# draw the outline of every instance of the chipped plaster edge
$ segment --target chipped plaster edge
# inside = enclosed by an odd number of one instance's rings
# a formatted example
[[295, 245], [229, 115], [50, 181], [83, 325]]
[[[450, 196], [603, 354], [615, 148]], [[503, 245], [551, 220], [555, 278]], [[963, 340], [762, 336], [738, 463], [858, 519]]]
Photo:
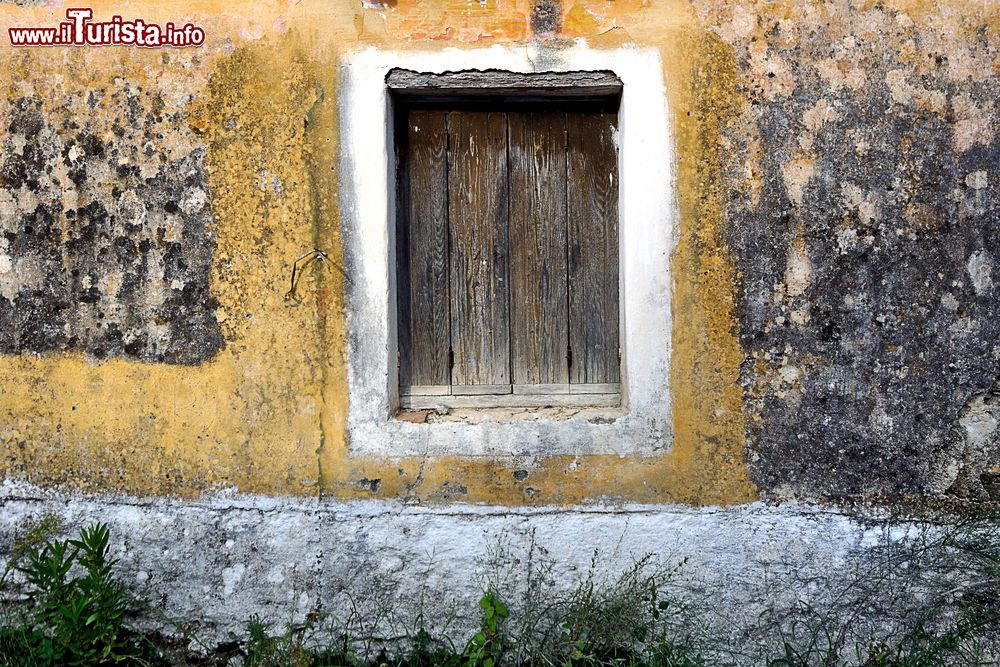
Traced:
[[[340, 164], [341, 220], [345, 267], [349, 274], [347, 307], [348, 425], [349, 450], [352, 454], [396, 457], [455, 454], [469, 456], [514, 455], [653, 455], [668, 452], [673, 439], [669, 386], [671, 313], [670, 255], [677, 236], [673, 149], [660, 54], [653, 48], [592, 49], [578, 42], [567, 49], [540, 46], [463, 49], [450, 48], [431, 52], [399, 52], [369, 48], [343, 56], [340, 114], [341, 147]], [[394, 258], [395, 199], [391, 104], [384, 81], [393, 66], [429, 72], [475, 69], [497, 69], [521, 72], [594, 70], [614, 70], [624, 85], [619, 119], [621, 338], [625, 414], [604, 424], [581, 417], [552, 420], [487, 420], [473, 424], [459, 422], [412, 424], [391, 417], [398, 403], [398, 368], [389, 361], [397, 357]]]

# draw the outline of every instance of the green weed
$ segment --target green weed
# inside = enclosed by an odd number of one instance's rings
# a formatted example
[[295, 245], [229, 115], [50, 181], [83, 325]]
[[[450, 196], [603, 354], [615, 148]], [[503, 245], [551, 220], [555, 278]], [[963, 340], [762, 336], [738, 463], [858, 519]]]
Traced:
[[82, 529], [77, 540], [48, 540], [41, 548], [28, 544], [19, 556], [27, 563], [13, 568], [22, 576], [25, 605], [19, 623], [5, 625], [0, 631], [0, 654], [7, 665], [44, 667], [50, 665], [97, 666], [129, 662], [134, 664], [142, 662], [146, 646], [124, 627], [123, 618], [127, 604], [126, 589], [113, 575], [115, 560], [109, 557], [110, 534], [107, 525], [98, 524]]

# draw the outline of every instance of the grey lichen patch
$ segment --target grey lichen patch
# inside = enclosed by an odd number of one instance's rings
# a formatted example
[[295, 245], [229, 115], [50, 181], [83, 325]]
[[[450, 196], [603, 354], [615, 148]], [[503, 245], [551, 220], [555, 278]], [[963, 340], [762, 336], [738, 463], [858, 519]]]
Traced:
[[356, 484], [359, 488], [371, 493], [373, 495], [377, 494], [382, 484], [382, 479], [369, 479], [366, 477], [357, 481]]
[[447, 481], [442, 484], [441, 492], [444, 497], [459, 497], [468, 495], [468, 489], [465, 485], [451, 481]]
[[224, 344], [214, 312], [215, 303], [209, 292], [209, 272], [215, 242], [203, 150], [181, 111], [165, 102], [160, 94], [118, 77], [109, 83], [57, 97], [29, 93], [8, 101], [0, 176], [0, 352], [8, 354], [79, 350], [96, 358], [123, 357], [145, 361], [192, 364], [211, 358]]
[[958, 423], [978, 409], [974, 398], [1000, 378], [1000, 291], [995, 286], [998, 277], [1000, 200], [996, 114], [1000, 41], [983, 18], [933, 9], [912, 15], [865, 3], [783, 5], [781, 11], [730, 3], [702, 4], [701, 15], [733, 48], [741, 69], [739, 86], [745, 102], [741, 115], [726, 129], [724, 140], [732, 150], [728, 206], [728, 243], [739, 271], [738, 302], [741, 341], [747, 358], [740, 373], [747, 399], [749, 455], [753, 477], [763, 490], [779, 496], [826, 497], [873, 494], [942, 493], [1000, 464], [996, 446], [965, 435]]
[[955, 479], [949, 490], [957, 495], [974, 499], [1000, 501], [1000, 486], [996, 468], [1000, 457], [1000, 381], [987, 391], [975, 394], [963, 408], [959, 422], [962, 448], [960, 454], [945, 462], [944, 469], [950, 478]]
[[537, 36], [550, 36], [555, 34], [561, 29], [562, 23], [562, 8], [559, 0], [535, 0], [531, 13], [531, 24], [532, 32]]

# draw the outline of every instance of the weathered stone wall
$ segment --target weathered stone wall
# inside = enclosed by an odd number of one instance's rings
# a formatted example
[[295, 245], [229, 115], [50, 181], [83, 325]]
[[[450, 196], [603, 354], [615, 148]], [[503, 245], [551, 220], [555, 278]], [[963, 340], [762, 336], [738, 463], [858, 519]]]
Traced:
[[[221, 484], [247, 491], [450, 499], [503, 503], [574, 502], [606, 497], [646, 502], [733, 503], [758, 496], [815, 498], [953, 494], [983, 501], [995, 493], [998, 441], [991, 389], [1000, 374], [993, 264], [997, 255], [997, 7], [956, 1], [951, 3], [671, 3], [521, 2], [508, 6], [431, 3], [258, 5], [237, 14], [191, 3], [148, 9], [146, 20], [196, 19], [208, 36], [205, 46], [186, 49], [4, 48], [0, 179], [0, 370], [8, 388], [1, 403], [4, 470], [14, 477], [99, 491], [196, 494]], [[484, 461], [453, 458], [391, 462], [351, 455], [346, 438], [344, 281], [339, 240], [338, 64], [360, 48], [406, 50], [525, 43], [555, 55], [574, 38], [594, 48], [653, 46], [661, 53], [675, 147], [676, 175], [679, 227], [670, 267], [675, 289], [670, 379], [673, 426], [662, 455], [639, 461], [597, 456]], [[59, 8], [4, 5], [5, 25], [51, 25], [64, 18]], [[293, 259], [316, 246], [335, 259], [308, 267], [295, 300], [285, 299]], [[94, 17], [119, 11], [107, 2]]]
[[[758, 502], [724, 509], [649, 505], [597, 505], [586, 508], [503, 508], [463, 505], [419, 507], [384, 501], [341, 502], [222, 496], [197, 501], [69, 496], [9, 483], [2, 488], [7, 500], [0, 518], [0, 539], [4, 545], [45, 514], [60, 521], [59, 533], [70, 535], [96, 520], [110, 525], [118, 573], [133, 593], [156, 611], [136, 607], [137, 621], [161, 632], [185, 635], [199, 651], [246, 640], [246, 620], [256, 613], [279, 636], [291, 627], [309, 627], [325, 641], [340, 638], [347, 628], [372, 652], [417, 630], [417, 617], [436, 637], [447, 636], [459, 647], [478, 629], [479, 597], [492, 584], [517, 616], [527, 610], [535, 614], [589, 579], [599, 590], [642, 561], [649, 563], [642, 576], [655, 575], [660, 599], [670, 601], [682, 636], [690, 634], [695, 646], [718, 659], [708, 664], [758, 665], [782, 653], [781, 637], [801, 639], [802, 628], [790, 624], [808, 607], [817, 612], [807, 632], [834, 628], [849, 652], [887, 635], [906, 612], [932, 618], [920, 601], [936, 599], [945, 585], [954, 599], [956, 587], [947, 574], [969, 564], [954, 555], [946, 564], [928, 548], [942, 528], [880, 517], [861, 520], [840, 511], [790, 503], [778, 508]], [[976, 568], [966, 567], [961, 585], [968, 586]]]
[[[664, 2], [575, 0], [501, 3], [316, 1], [230, 4], [185, 0], [141, 8], [146, 21], [193, 21], [206, 30], [206, 45], [188, 49], [0, 48], [0, 475], [68, 493], [195, 497], [223, 489], [264, 496], [552, 506], [612, 502], [732, 505], [767, 499], [985, 500], [996, 497], [1000, 310], [993, 268], [998, 254], [997, 85], [1000, 74], [1000, 7], [979, 2]], [[526, 45], [551, 61], [576, 39], [594, 50], [643, 46], [660, 53], [674, 154], [649, 157], [674, 163], [677, 222], [669, 271], [673, 282], [670, 388], [672, 429], [654, 456], [361, 456], [347, 442], [345, 270], [340, 235], [343, 138], [338, 124], [342, 65], [361, 49], [391, 50], [405, 67], [408, 51]], [[2, 3], [2, 25], [53, 25], [64, 18], [64, 8], [34, 3]], [[294, 299], [285, 298], [294, 260], [315, 247], [333, 260], [307, 266]], [[93, 7], [97, 19], [133, 12], [108, 1]]]
[[[867, 558], [879, 535], [866, 521], [887, 501], [906, 511], [945, 500], [962, 510], [997, 499], [1000, 464], [1000, 328], [998, 119], [1000, 5], [975, 1], [710, 2], [706, 0], [441, 0], [172, 1], [135, 6], [99, 0], [94, 15], [198, 23], [207, 43], [188, 49], [14, 48], [0, 35], [0, 476], [0, 555], [23, 524], [49, 510], [63, 516], [67, 532], [92, 519], [106, 519], [123, 539], [121, 572], [173, 615], [198, 616], [212, 640], [223, 640], [257, 610], [279, 619], [342, 608], [340, 583], [366, 571], [382, 573], [404, 602], [434, 588], [445, 599], [471, 600], [480, 592], [478, 559], [493, 536], [507, 534], [523, 549], [534, 529], [569, 583], [595, 547], [615, 543], [690, 560], [690, 591], [722, 600], [720, 609], [746, 619], [775, 602], [761, 582], [823, 605], [796, 577], [834, 580]], [[671, 257], [670, 432], [652, 456], [362, 456], [347, 442], [347, 282], [340, 233], [345, 134], [339, 126], [343, 64], [365, 48], [396, 53], [403, 68], [411, 51], [522, 46], [541, 67], [578, 40], [591, 49], [652, 48], [661, 58], [673, 154], [648, 157], [671, 162], [676, 179], [662, 184], [678, 204]], [[65, 17], [57, 2], [0, 2], [0, 25], [54, 25]], [[315, 247], [333, 260], [307, 266], [294, 299], [285, 298], [294, 260]], [[434, 551], [451, 559], [447, 567], [421, 557]], [[829, 507], [850, 496], [852, 516]]]
[[995, 231], [1000, 214], [996, 102], [1000, 51], [995, 26], [978, 13], [944, 5], [925, 13], [891, 5], [839, 2], [822, 4], [705, 6], [699, 11], [735, 54], [740, 108], [726, 124], [722, 141], [729, 147], [726, 238], [737, 270], [740, 341], [746, 355], [740, 374], [747, 401], [749, 451], [754, 480], [770, 493], [816, 496], [951, 492], [987, 499], [991, 468], [998, 464], [995, 433], [969, 434], [959, 420], [1000, 376], [1000, 304], [992, 276], [1000, 242]]
[[97, 360], [112, 357], [171, 363], [195, 363], [209, 360], [224, 344], [215, 313], [216, 303], [209, 293], [209, 275], [215, 242], [203, 148], [194, 136], [183, 111], [191, 96], [178, 99], [118, 77], [100, 86], [69, 90], [47, 79], [36, 88], [26, 81], [17, 97], [8, 98], [0, 181], [0, 276], [0, 354], [43, 353], [67, 350], [85, 352]]

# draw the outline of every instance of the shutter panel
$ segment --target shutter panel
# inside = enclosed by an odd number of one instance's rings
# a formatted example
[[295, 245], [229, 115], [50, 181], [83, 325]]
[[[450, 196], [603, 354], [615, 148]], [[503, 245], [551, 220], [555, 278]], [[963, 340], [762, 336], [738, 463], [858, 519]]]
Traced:
[[[511, 360], [515, 393], [568, 393], [569, 378], [567, 360], [568, 330], [566, 189], [565, 114], [512, 113], [509, 118], [510, 203]], [[542, 385], [529, 388], [518, 385]]]
[[569, 228], [569, 338], [572, 356], [569, 379], [572, 384], [619, 383], [619, 287], [617, 154], [613, 135], [616, 125], [616, 114], [573, 113], [567, 115], [567, 193]]
[[404, 405], [438, 405], [481, 407], [493, 405], [613, 405], [620, 395], [618, 213], [617, 151], [614, 142], [616, 114], [410, 110], [400, 131], [398, 258], [400, 385]]
[[453, 393], [510, 393], [510, 356], [509, 333], [507, 125], [505, 113], [481, 112], [449, 112], [448, 117], [449, 144], [448, 159], [449, 179], [451, 334], [454, 363], [451, 376]]
[[420, 386], [448, 386], [450, 378], [448, 353], [450, 341], [448, 265], [447, 258], [448, 238], [446, 116], [444, 112], [426, 111], [410, 111], [407, 117], [406, 140], [408, 144], [401, 153], [402, 166], [401, 185], [403, 189], [398, 241], [398, 303], [400, 366], [400, 383], [404, 391], [413, 390], [422, 394]]

